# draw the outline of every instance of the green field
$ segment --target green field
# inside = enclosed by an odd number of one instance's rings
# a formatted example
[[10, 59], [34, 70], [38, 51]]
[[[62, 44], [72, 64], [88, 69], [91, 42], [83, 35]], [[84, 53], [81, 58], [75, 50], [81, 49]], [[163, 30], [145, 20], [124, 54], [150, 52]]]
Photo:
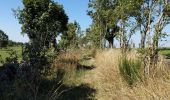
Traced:
[[[15, 51], [16, 51], [16, 53], [19, 61], [20, 60], [22, 59], [22, 47], [20, 46], [15, 46], [13, 47], [0, 48], [0, 60], [5, 61], [7, 57], [10, 57], [10, 52]], [[1, 61], [0, 64], [1, 66]]]
[[170, 58], [170, 48], [168, 47], [164, 47], [159, 49], [159, 54], [161, 54], [165, 56], [167, 57], [165, 58]]
[[170, 50], [161, 50], [160, 53], [161, 54], [166, 56], [170, 56]]
[[[7, 57], [10, 57], [10, 54], [8, 54], [12, 51], [10, 50], [16, 51], [18, 58], [18, 60], [21, 60], [22, 58], [22, 47], [20, 46], [12, 46], [14, 47], [0, 48], [0, 60], [1, 60], [5, 61]], [[159, 54], [161, 54], [169, 58], [170, 56], [170, 48], [166, 47], [161, 48], [159, 50]], [[1, 62], [0, 64], [1, 66]]]

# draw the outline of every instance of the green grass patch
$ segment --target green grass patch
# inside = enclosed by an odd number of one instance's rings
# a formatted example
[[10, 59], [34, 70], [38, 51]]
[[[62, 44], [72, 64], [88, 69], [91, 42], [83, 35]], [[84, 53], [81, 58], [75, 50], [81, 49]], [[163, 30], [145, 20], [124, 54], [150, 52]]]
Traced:
[[[12, 47], [0, 48], [0, 58], [4, 63], [7, 57], [10, 57], [10, 54], [9, 53], [13, 50], [14, 52], [15, 50], [19, 61], [22, 59], [22, 47], [20, 46], [14, 46], [16, 47]], [[1, 65], [2, 65], [1, 61], [0, 64]]]
[[92, 66], [92, 62], [91, 64], [90, 60], [81, 60], [80, 59], [79, 64], [87, 66]]
[[164, 48], [159, 48], [159, 54], [166, 56], [168, 58], [170, 58], [170, 47], [162, 47]]
[[88, 70], [82, 69], [78, 70], [76, 70], [76, 76], [77, 78], [81, 78], [81, 77], [85, 76], [85, 75], [87, 71]]
[[122, 58], [119, 62], [119, 69], [121, 74], [124, 79], [129, 85], [134, 85], [132, 84], [140, 80], [141, 78], [139, 72], [141, 65], [141, 61], [137, 60], [129, 59], [126, 57], [122, 57]]

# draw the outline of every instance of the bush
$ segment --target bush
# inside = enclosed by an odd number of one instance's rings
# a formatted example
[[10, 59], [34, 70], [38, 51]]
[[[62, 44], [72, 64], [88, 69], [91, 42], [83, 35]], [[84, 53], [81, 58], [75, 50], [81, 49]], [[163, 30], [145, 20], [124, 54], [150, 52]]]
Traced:
[[9, 57], [6, 58], [6, 63], [18, 63], [18, 58], [17, 51], [11, 49], [10, 51], [9, 49], [8, 55], [9, 53]]
[[129, 85], [134, 85], [132, 84], [140, 80], [141, 78], [139, 72], [141, 64], [142, 63], [138, 60], [134, 60], [126, 58], [128, 57], [123, 57], [119, 62], [119, 69], [122, 76]]

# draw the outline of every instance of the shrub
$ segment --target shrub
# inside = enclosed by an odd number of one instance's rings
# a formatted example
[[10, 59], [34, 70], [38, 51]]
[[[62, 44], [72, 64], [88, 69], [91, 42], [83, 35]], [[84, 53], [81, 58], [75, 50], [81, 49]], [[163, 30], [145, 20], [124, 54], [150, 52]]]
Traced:
[[6, 63], [18, 63], [18, 58], [17, 51], [10, 49], [8, 53], [9, 55], [10, 56], [6, 58]]
[[119, 69], [122, 76], [129, 85], [133, 85], [134, 82], [135, 84], [135, 82], [140, 80], [141, 78], [139, 72], [141, 64], [142, 63], [138, 60], [135, 60], [129, 59], [126, 57], [122, 57], [122, 58], [119, 62]]

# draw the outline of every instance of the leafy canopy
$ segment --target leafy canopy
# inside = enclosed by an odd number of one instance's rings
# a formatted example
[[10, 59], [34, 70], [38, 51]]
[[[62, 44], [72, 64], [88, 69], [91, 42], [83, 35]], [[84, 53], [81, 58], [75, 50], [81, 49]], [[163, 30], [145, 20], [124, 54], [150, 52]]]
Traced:
[[50, 39], [56, 37], [57, 33], [60, 33], [67, 29], [66, 27], [68, 20], [68, 19], [67, 15], [66, 15], [62, 5], [58, 5], [60, 4], [53, 2], [55, 1], [47, 0], [43, 0], [43, 3], [42, 0], [23, 0], [24, 7], [22, 10], [18, 10], [18, 14], [19, 23], [22, 24], [22, 33], [26, 33], [31, 40], [33, 39], [37, 39], [41, 41], [41, 42], [46, 41], [50, 41]]
[[0, 32], [0, 47], [6, 47], [8, 43], [8, 35], [6, 35], [1, 29]]

